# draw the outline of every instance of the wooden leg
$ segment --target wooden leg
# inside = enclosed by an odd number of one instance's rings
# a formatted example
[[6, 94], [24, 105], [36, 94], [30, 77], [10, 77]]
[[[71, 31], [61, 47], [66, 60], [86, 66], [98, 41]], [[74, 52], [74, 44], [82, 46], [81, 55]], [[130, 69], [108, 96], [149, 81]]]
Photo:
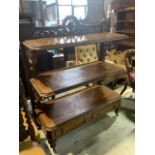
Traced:
[[55, 95], [54, 96], [53, 94], [52, 99], [55, 99]]
[[97, 84], [98, 85], [102, 85], [102, 81], [98, 81]]
[[47, 132], [47, 138], [49, 143], [51, 147], [52, 149], [53, 147], [53, 150], [56, 154], [56, 139], [55, 139], [52, 137], [52, 133], [51, 132]]
[[115, 112], [116, 116], [119, 116], [118, 111], [119, 113], [119, 108], [115, 109]]
[[116, 81], [112, 81], [114, 82], [111, 82], [111, 89], [114, 90], [116, 86]]
[[114, 80], [113, 83], [113, 89], [115, 89], [117, 84], [118, 80]]
[[123, 94], [127, 87], [127, 83], [125, 83], [125, 85], [123, 89], [120, 94], [121, 96]]
[[99, 60], [102, 61], [104, 60], [106, 52], [106, 48], [105, 43], [101, 43], [99, 49]]

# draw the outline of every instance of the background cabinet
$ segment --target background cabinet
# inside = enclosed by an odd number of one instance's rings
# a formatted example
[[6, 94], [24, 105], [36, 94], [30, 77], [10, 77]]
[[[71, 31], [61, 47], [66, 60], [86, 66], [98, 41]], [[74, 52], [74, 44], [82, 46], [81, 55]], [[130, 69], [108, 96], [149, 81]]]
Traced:
[[115, 10], [116, 12], [117, 19], [116, 28], [116, 32], [118, 33], [127, 34], [129, 38], [119, 43], [119, 48], [120, 50], [124, 50], [130, 48], [135, 48], [135, 7], [128, 7], [124, 8]]

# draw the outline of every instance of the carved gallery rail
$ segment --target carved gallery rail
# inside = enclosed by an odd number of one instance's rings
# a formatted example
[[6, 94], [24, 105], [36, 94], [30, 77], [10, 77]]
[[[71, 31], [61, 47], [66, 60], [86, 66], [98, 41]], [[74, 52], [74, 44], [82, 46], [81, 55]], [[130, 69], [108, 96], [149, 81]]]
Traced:
[[52, 100], [52, 96], [58, 93], [60, 93], [73, 88], [93, 82], [98, 82], [107, 78], [115, 77], [121, 75], [119, 74], [124, 74], [124, 70], [116, 65], [101, 61], [91, 63], [87, 64], [69, 68], [57, 70], [58, 71], [51, 71], [39, 74], [39, 75], [30, 79], [34, 96], [34, 102], [36, 99], [37, 103], [35, 109], [36, 116], [40, 123], [43, 130], [47, 136], [47, 138], [51, 146], [55, 149], [56, 142], [57, 138], [58, 138], [71, 131], [79, 127], [88, 122], [92, 121], [97, 118], [110, 111], [115, 110], [116, 115], [119, 109], [121, 98], [118, 94], [111, 90], [105, 87], [99, 86], [93, 86], [71, 94], [61, 97]]

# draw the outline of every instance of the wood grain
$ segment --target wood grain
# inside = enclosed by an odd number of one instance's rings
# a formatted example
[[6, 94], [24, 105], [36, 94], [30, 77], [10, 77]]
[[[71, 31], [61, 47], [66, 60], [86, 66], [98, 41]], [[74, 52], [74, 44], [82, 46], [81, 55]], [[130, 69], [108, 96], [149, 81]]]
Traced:
[[[64, 124], [76, 118], [81, 117], [83, 118], [83, 115], [94, 112], [99, 111], [103, 108], [104, 109], [108, 108], [108, 106], [113, 105], [115, 105], [116, 102], [120, 101], [120, 96], [116, 93], [108, 88], [99, 86], [94, 86], [83, 90], [79, 92], [74, 93], [67, 96], [56, 99], [53, 101], [47, 102], [49, 103], [43, 106], [42, 106], [41, 110], [37, 109], [36, 108], [36, 113], [40, 113], [39, 118], [44, 127], [49, 131], [54, 129], [54, 128]], [[118, 105], [113, 107], [113, 109], [117, 108], [119, 106]]]
[[45, 95], [48, 94], [52, 94], [53, 90], [52, 92], [52, 89], [45, 85], [40, 81], [36, 79], [32, 78], [31, 77], [30, 81], [36, 91], [39, 95], [40, 96], [44, 96], [45, 93]]
[[126, 39], [128, 38], [127, 35], [114, 33], [104, 32], [100, 33], [96, 33], [83, 35], [71, 36], [60, 37], [46, 38], [39, 39], [27, 40], [23, 42], [24, 45], [31, 50], [36, 51], [41, 50], [45, 50], [53, 48], [71, 47], [72, 46], [86, 44], [98, 43], [111, 41], [115, 41]]
[[99, 62], [95, 62], [83, 65], [79, 65], [79, 66], [66, 69], [63, 69], [51, 72], [48, 72], [41, 74], [35, 78], [31, 79], [30, 81], [32, 85], [37, 92], [44, 92], [39, 95], [45, 95], [47, 90], [47, 93], [55, 93], [55, 94], [63, 92], [67, 90], [69, 90], [76, 87], [88, 84], [92, 82], [97, 82], [102, 80], [106, 78], [110, 78], [120, 76], [121, 74], [123, 75], [126, 73], [125, 72], [122, 68], [115, 65], [116, 64], [111, 64], [106, 62], [98, 61]]

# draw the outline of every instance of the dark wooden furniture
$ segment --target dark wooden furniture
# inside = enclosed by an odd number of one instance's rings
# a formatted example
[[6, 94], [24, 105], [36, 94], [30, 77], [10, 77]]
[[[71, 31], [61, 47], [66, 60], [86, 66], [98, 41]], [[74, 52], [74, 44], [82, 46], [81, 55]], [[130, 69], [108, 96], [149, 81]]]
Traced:
[[33, 19], [31, 18], [33, 18], [31, 14], [19, 14], [19, 39], [21, 42], [27, 39], [33, 38], [32, 37], [32, 33], [33, 31], [32, 30], [34, 26], [33, 21]]
[[126, 35], [113, 33], [104, 32], [100, 33], [97, 33], [75, 36], [62, 37], [50, 38], [37, 39], [31, 40], [27, 40], [23, 42], [24, 45], [26, 49], [25, 52], [25, 58], [27, 58], [27, 63], [25, 67], [26, 67], [27, 75], [28, 80], [29, 78], [34, 76], [37, 75], [36, 69], [37, 59], [37, 55], [42, 52], [49, 49], [56, 48], [72, 47], [78, 45], [83, 45], [95, 43], [100, 45], [100, 53], [99, 59], [102, 60], [104, 59], [104, 55], [105, 53], [106, 47], [111, 45], [111, 43], [120, 41], [121, 40], [126, 39], [127, 37]]
[[26, 74], [25, 67], [24, 68], [25, 64], [25, 58], [23, 54], [24, 54], [23, 51], [24, 50], [23, 47], [22, 43], [24, 40], [31, 39], [32, 37], [32, 29], [34, 25], [33, 26], [32, 19], [32, 15], [23, 13], [21, 14], [20, 12], [19, 17], [19, 41], [20, 45], [19, 50], [19, 64], [20, 76], [21, 76], [26, 92], [25, 90], [26, 95], [25, 93], [26, 97], [28, 95], [27, 92], [28, 88], [26, 84], [26, 76], [25, 78]]
[[120, 106], [120, 99], [121, 99], [119, 95], [111, 90], [105, 87], [97, 86], [92, 86], [94, 87], [87, 88], [83, 90], [69, 95], [64, 97], [59, 98], [49, 102], [48, 103], [41, 106], [40, 109], [35, 109], [38, 119], [41, 124], [43, 130], [47, 136], [49, 142], [52, 147], [55, 148], [56, 143], [56, 139], [60, 137], [78, 127], [79, 127], [84, 124], [91, 121], [100, 116], [110, 111], [115, 110], [117, 114], [117, 112]]
[[127, 34], [129, 38], [120, 42], [119, 44], [119, 48], [122, 50], [124, 50], [130, 48], [135, 48], [135, 7], [133, 6], [131, 7], [127, 7], [119, 9], [116, 10], [117, 19], [117, 23], [116, 26], [117, 24], [116, 32], [119, 33], [123, 34]]
[[98, 62], [95, 62], [87, 64], [55, 71], [48, 72], [42, 73], [30, 79], [34, 96], [34, 100], [38, 103], [34, 105], [36, 117], [40, 123], [43, 130], [47, 136], [49, 142], [52, 147], [55, 148], [56, 140], [58, 138], [78, 127], [88, 122], [93, 120], [101, 115], [113, 110], [117, 113], [120, 106], [120, 95], [109, 89], [104, 87], [99, 86], [95, 86], [87, 88], [72, 94], [52, 100], [52, 98], [55, 94], [60, 93], [73, 88], [84, 85], [94, 82], [98, 82], [107, 78], [114, 76], [120, 76], [120, 74], [124, 74], [124, 69], [117, 67], [113, 64], [111, 64], [101, 61]]
[[114, 64], [106, 63], [107, 62], [97, 61], [99, 62], [95, 62], [81, 65], [75, 67], [67, 68], [55, 71], [47, 72], [40, 74], [34, 78], [31, 78], [30, 81], [32, 86], [33, 92], [34, 95], [35, 93], [35, 101], [36, 99], [39, 103], [46, 102], [48, 101], [46, 100], [51, 100], [51, 97], [55, 95], [79, 86], [86, 85], [90, 83], [103, 81], [108, 79], [109, 78], [120, 76], [121, 74], [125, 74], [124, 70], [122, 68], [118, 67]]
[[[65, 65], [65, 61], [69, 60], [73, 60], [75, 58], [74, 53], [74, 46], [79, 45], [93, 43], [97, 44], [100, 49], [100, 58], [104, 59], [104, 54], [106, 49], [109, 48], [117, 46], [117, 42], [123, 39], [127, 38], [127, 36], [125, 35], [121, 35], [106, 33], [102, 33], [105, 32], [109, 32], [110, 30], [110, 21], [105, 21], [93, 24], [82, 23], [78, 21], [76, 17], [72, 16], [67, 16], [64, 20], [62, 24], [54, 27], [33, 27], [26, 30], [24, 31], [20, 26], [20, 41], [28, 40], [29, 39], [33, 39], [32, 43], [33, 42], [38, 42], [39, 40], [35, 38], [40, 38], [45, 39], [45, 45], [47, 40], [47, 43], [50, 39], [51, 44], [43, 50], [38, 48], [38, 52], [34, 51], [33, 50], [33, 49], [26, 46], [24, 50], [22, 43], [21, 48], [22, 46], [21, 52], [22, 62], [22, 66], [24, 73], [24, 84], [28, 93], [29, 94], [30, 94], [29, 89], [29, 78], [37, 74], [37, 68], [38, 64], [43, 64], [37, 61], [39, 60], [37, 59], [38, 55], [42, 55], [43, 57], [44, 53], [49, 56], [50, 59], [51, 55], [47, 51], [53, 49], [59, 51], [60, 48], [64, 54], [64, 57], [59, 58], [55, 58], [51, 60], [53, 64], [51, 69], [56, 69], [61, 67]], [[44, 41], [40, 45], [40, 47], [46, 47], [42, 44]], [[27, 36], [25, 32], [28, 31], [29, 29], [29, 32]], [[49, 66], [47, 68], [51, 67], [50, 66], [50, 61], [48, 62]], [[84, 40], [88, 38], [91, 38], [87, 40]], [[59, 63], [60, 61], [61, 65]]]

